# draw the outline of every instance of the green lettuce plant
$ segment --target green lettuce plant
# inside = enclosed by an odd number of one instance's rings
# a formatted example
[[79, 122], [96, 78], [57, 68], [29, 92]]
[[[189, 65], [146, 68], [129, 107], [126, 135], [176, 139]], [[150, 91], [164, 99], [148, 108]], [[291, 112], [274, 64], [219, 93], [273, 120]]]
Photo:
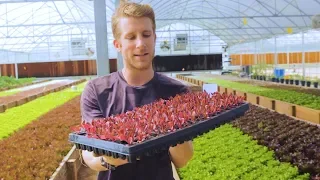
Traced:
[[214, 78], [210, 78], [194, 76], [193, 78], [202, 80], [208, 83], [214, 83], [224, 87], [231, 88], [244, 92], [250, 93], [267, 97], [282, 101], [291, 103], [319, 110], [320, 108], [320, 97], [315, 95], [307, 94], [288, 90], [276, 89], [262, 87], [248, 84], [244, 84], [236, 82], [225, 80]]
[[215, 180], [246, 179], [250, 180], [259, 179], [309, 179], [309, 174], [300, 175], [297, 168], [288, 163], [282, 163], [275, 159], [274, 158], [274, 151], [269, 151], [267, 147], [261, 146], [248, 135], [244, 135], [242, 131], [227, 124], [205, 134], [193, 140], [194, 146], [194, 155], [191, 161], [184, 168], [178, 169], [178, 174], [182, 180]]
[[0, 139], [7, 137], [11, 134], [23, 127], [27, 124], [53, 109], [80, 95], [86, 83], [86, 82], [77, 85], [77, 90], [73, 90], [69, 88], [59, 92], [51, 93], [47, 95], [36, 99], [23, 105], [8, 109], [4, 113], [0, 113], [0, 124], [1, 122], [0, 131]]

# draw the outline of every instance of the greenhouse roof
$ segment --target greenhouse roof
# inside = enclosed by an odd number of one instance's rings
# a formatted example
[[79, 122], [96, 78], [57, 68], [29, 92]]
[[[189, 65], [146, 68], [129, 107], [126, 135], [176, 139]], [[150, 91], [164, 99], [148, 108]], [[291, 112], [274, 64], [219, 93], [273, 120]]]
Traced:
[[[295, 33], [303, 31], [311, 28], [312, 20], [313, 15], [320, 14], [320, 0], [219, 0], [135, 0], [133, 1], [150, 4], [154, 8], [156, 15], [157, 29], [173, 24], [180, 23], [192, 25], [208, 31], [230, 45], [264, 39], [279, 35]], [[40, 47], [51, 47], [58, 46], [74, 36], [88, 35], [93, 41], [95, 38], [94, 31], [94, 9], [92, 0], [0, 0], [0, 49], [29, 52]], [[109, 40], [113, 38], [111, 33], [110, 22], [111, 16], [115, 8], [115, 4], [114, 0], [106, 0], [108, 28], [108, 32]]]

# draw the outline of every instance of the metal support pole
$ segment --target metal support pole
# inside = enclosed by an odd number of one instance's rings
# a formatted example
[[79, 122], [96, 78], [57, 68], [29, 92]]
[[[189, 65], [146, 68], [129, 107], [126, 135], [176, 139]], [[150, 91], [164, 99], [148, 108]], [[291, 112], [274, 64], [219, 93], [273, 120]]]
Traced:
[[257, 63], [257, 41], [253, 42], [255, 43], [254, 56], [254, 65], [258, 64]]
[[109, 65], [108, 46], [107, 28], [106, 9], [106, 5], [105, 0], [94, 0], [94, 9], [95, 25], [96, 45], [97, 58], [96, 60], [97, 72], [97, 76], [102, 76], [106, 75], [110, 73]]
[[286, 41], [287, 47], [287, 65], [291, 64], [290, 63], [290, 57], [289, 54], [290, 56], [289, 51], [289, 47], [290, 49], [288, 42], [289, 41]]
[[211, 37], [209, 32], [209, 55], [211, 51], [210, 52], [211, 47], [210, 49], [211, 43], [210, 41]]
[[274, 37], [275, 42], [274, 40], [275, 47], [274, 58], [274, 63], [277, 68], [278, 62], [277, 49], [277, 39], [278, 38]]
[[261, 39], [260, 42], [260, 53], [259, 66], [262, 62], [263, 64], [264, 59], [262, 58], [264, 57], [263, 54], [263, 39]]
[[19, 64], [15, 63], [15, 75], [16, 79], [20, 78], [18, 76], [18, 65]]
[[[50, 55], [50, 45], [51, 47], [50, 42], [50, 40], [51, 36], [50, 38], [51, 30], [51, 26], [49, 29], [49, 33], [47, 35], [47, 40], [48, 46], [47, 50], [48, 52], [48, 60], [50, 61], [51, 60]], [[51, 19], [50, 8], [48, 8], [49, 13], [48, 11], [49, 19], [49, 23], [51, 23]], [[33, 29], [34, 31], [34, 26]], [[34, 35], [34, 32], [33, 33]]]
[[303, 79], [305, 79], [305, 54], [304, 43], [305, 45], [304, 40], [304, 34], [306, 33], [302, 32], [302, 61], [303, 75]]
[[[71, 44], [71, 38], [69, 32], [69, 28], [67, 31], [68, 44]], [[68, 45], [68, 60], [70, 60], [70, 55], [71, 53], [70, 49], [70, 45]]]
[[[190, 51], [189, 49], [190, 56], [192, 52], [191, 41], [190, 36], [191, 38], [190, 29], [190, 23], [189, 26], [189, 31], [188, 36], [188, 40], [190, 47]], [[198, 62], [198, 64], [199, 64], [199, 63]]]
[[[119, 70], [123, 69], [124, 65], [123, 62], [123, 58], [121, 52], [117, 52], [117, 70]], [[115, 8], [117, 8], [119, 6], [120, 2], [120, 0], [115, 0]]]
[[169, 25], [169, 43], [170, 51], [170, 55], [172, 55], [172, 49], [174, 44], [172, 44], [171, 33], [171, 25]]

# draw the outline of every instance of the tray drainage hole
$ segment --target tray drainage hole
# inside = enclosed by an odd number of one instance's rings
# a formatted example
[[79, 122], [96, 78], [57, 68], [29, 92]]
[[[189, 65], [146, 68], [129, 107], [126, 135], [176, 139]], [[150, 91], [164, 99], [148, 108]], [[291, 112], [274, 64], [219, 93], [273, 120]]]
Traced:
[[120, 153], [119, 157], [124, 160], [126, 159], [126, 156], [121, 154]]
[[82, 150], [86, 150], [86, 146], [84, 145], [80, 145], [80, 146]]
[[107, 151], [106, 155], [108, 156], [112, 156], [112, 153], [109, 151]]
[[93, 151], [95, 154], [100, 154], [98, 149], [96, 148], [94, 148]]
[[81, 149], [81, 146], [78, 144], [76, 144], [76, 148], [79, 149]]

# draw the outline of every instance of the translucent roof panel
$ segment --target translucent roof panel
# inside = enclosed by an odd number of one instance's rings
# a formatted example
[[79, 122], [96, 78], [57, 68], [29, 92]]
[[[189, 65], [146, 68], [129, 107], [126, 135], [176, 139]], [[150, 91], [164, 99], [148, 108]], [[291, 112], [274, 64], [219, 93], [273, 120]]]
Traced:
[[[296, 33], [310, 29], [312, 23], [311, 18], [315, 15], [320, 13], [320, 0], [208, 0], [132, 0], [136, 2], [149, 4], [155, 9], [157, 30], [178, 23], [191, 25], [207, 31], [214, 35], [229, 45], [233, 45], [246, 42], [253, 42], [261, 39], [265, 39], [290, 33]], [[0, 49], [29, 52], [41, 50], [51, 47], [53, 49], [66, 48], [73, 37], [85, 37], [87, 42], [95, 44], [94, 15], [93, 0], [32, 0], [0, 0]], [[110, 20], [115, 7], [114, 0], [106, 0], [108, 32], [109, 39], [112, 39]]]
[[[257, 0], [196, 0], [192, 1], [167, 1], [164, 3], [155, 4], [157, 15], [157, 17], [161, 19], [162, 23], [170, 23], [170, 20], [177, 20], [189, 23], [190, 22], [200, 27], [207, 28], [226, 42], [231, 45], [247, 41], [253, 41], [259, 39], [270, 37], [281, 34], [286, 34], [288, 28], [296, 32], [311, 28], [311, 17], [316, 14], [320, 14], [320, 2], [316, 0], [271, 0], [267, 1]], [[145, 0], [144, 2], [149, 2]]]
[[266, 53], [285, 52], [289, 53], [294, 52], [302, 52], [300, 51], [309, 52], [320, 52], [320, 30], [315, 30], [307, 30], [303, 32], [293, 34], [285, 35], [280, 35], [276, 37], [266, 39], [262, 39], [257, 41], [246, 43], [238, 44], [230, 47], [229, 53], [234, 54], [258, 53]]

